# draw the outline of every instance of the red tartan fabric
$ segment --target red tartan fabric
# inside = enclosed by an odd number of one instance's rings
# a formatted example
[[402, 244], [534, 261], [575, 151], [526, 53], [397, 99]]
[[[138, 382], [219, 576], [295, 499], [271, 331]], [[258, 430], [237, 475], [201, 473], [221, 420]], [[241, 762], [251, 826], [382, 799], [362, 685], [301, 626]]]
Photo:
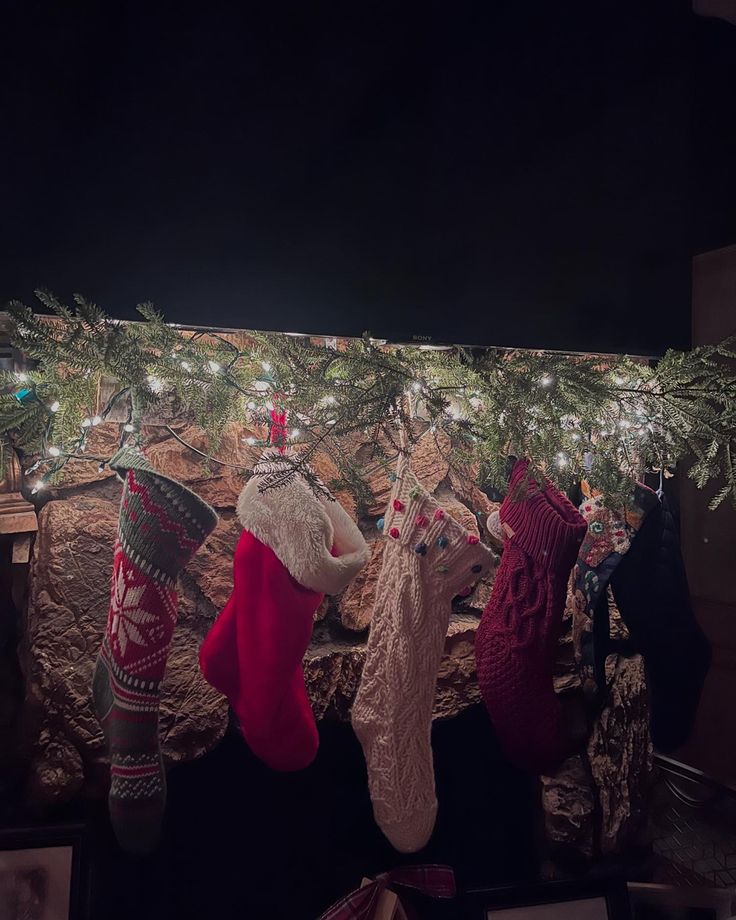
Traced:
[[455, 897], [456, 889], [453, 870], [449, 866], [428, 864], [395, 869], [380, 875], [370, 884], [355, 890], [338, 901], [317, 919], [320, 920], [371, 920], [374, 909], [377, 905], [380, 893], [385, 887], [393, 890], [394, 886], [411, 888], [431, 897], [449, 899]]

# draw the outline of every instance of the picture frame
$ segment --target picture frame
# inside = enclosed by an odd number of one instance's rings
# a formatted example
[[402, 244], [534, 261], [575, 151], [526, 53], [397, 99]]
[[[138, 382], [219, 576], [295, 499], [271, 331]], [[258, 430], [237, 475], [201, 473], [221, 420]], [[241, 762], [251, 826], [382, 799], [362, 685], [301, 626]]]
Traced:
[[5, 920], [88, 920], [89, 900], [89, 887], [85, 861], [86, 834], [84, 825], [31, 826], [0, 830], [0, 916]]
[[467, 893], [463, 917], [467, 920], [632, 920], [627, 887], [625, 880], [604, 879], [565, 881], [507, 887], [472, 890]]

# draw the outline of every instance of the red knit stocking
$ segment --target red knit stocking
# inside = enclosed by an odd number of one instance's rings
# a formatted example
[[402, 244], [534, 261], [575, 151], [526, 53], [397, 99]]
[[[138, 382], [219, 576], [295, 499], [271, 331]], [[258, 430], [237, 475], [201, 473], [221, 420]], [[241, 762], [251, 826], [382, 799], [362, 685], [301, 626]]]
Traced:
[[200, 665], [206, 680], [227, 697], [239, 721], [243, 735], [254, 753], [272, 768], [284, 771], [303, 769], [314, 759], [318, 748], [318, 734], [303, 680], [302, 660], [311, 637], [314, 614], [324, 595], [301, 587], [271, 549], [245, 530], [241, 536], [234, 558], [234, 592], [200, 649]]
[[369, 552], [360, 531], [341, 506], [319, 487], [316, 491], [293, 466], [293, 458], [270, 449], [262, 458], [238, 501], [238, 513], [244, 528], [234, 557], [234, 588], [230, 598], [200, 649], [200, 666], [207, 681], [227, 697], [241, 725], [243, 735], [254, 753], [273, 769], [287, 771], [305, 768], [317, 754], [318, 735], [303, 679], [302, 659], [311, 638], [314, 613], [325, 595], [340, 592], [365, 563]]
[[514, 468], [509, 486], [509, 493], [500, 510], [500, 519], [506, 535], [504, 550], [491, 595], [476, 635], [476, 654], [478, 677], [482, 695], [505, 753], [512, 762], [532, 773], [547, 772], [556, 766], [564, 752], [559, 703], [553, 689], [552, 671], [564, 608], [567, 580], [588, 526], [572, 504], [547, 481], [542, 488], [531, 482], [525, 487], [528, 463], [520, 460]]

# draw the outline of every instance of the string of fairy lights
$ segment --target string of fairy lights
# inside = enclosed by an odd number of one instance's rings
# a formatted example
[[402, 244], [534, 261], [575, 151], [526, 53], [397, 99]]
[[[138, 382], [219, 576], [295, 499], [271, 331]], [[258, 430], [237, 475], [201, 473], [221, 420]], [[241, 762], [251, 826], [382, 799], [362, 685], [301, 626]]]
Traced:
[[[43, 445], [39, 456], [26, 470], [26, 475], [31, 475], [44, 466], [48, 467], [40, 477], [30, 483], [31, 494], [37, 494], [55, 478], [69, 461], [76, 460], [98, 463], [98, 473], [104, 470], [110, 458], [87, 454], [87, 443], [92, 430], [105, 422], [115, 406], [128, 396], [128, 418], [121, 425], [119, 448], [130, 442], [138, 449], [142, 449], [140, 423], [129, 387], [122, 387], [114, 392], [95, 414], [82, 418], [78, 435], [66, 448], [47, 442], [53, 428], [53, 418], [63, 406], [57, 398], [44, 405], [50, 418], [44, 433]], [[250, 415], [250, 420], [258, 425], [267, 424], [274, 405], [273, 395], [277, 390], [270, 362], [263, 360], [260, 364], [263, 373], [253, 380], [249, 392], [227, 376], [228, 371], [244, 354], [238, 350], [226, 365], [210, 359], [198, 365], [198, 369], [214, 375], [224, 375], [227, 384], [248, 398], [245, 407]], [[42, 402], [36, 390], [31, 372], [19, 371], [14, 374], [17, 383], [23, 385], [13, 394], [20, 403], [31, 401]], [[228, 463], [189, 444], [169, 428], [170, 432], [186, 447], [209, 461], [236, 468], [247, 474], [252, 471], [247, 467]], [[147, 384], [152, 394], [161, 395], [167, 390], [166, 381], [156, 374], [147, 374]], [[186, 373], [196, 370], [194, 362], [181, 357], [177, 349], [170, 355]], [[251, 435], [242, 438], [247, 447], [266, 446], [269, 442], [269, 438], [258, 438]], [[295, 443], [301, 438], [302, 431], [298, 426], [288, 429], [288, 440]], [[333, 394], [321, 400], [324, 407], [337, 407], [338, 399]], [[335, 347], [336, 339], [325, 338], [325, 348]], [[324, 424], [329, 428], [337, 423], [337, 418], [329, 418]], [[83, 374], [88, 375], [92, 372], [87, 369]], [[415, 384], [416, 390], [421, 388], [419, 384]], [[308, 423], [310, 419], [300, 416]]]
[[[130, 386], [124, 386], [115, 390], [95, 412], [81, 420], [77, 437], [65, 445], [53, 443], [53, 418], [63, 408], [59, 399], [44, 403], [48, 416], [40, 453], [26, 471], [29, 476], [42, 469], [42, 474], [30, 483], [30, 492], [35, 495], [54, 480], [70, 460], [97, 462], [101, 473], [111, 458], [87, 454], [88, 441], [92, 430], [107, 421], [114, 408], [122, 401], [127, 401], [127, 418], [120, 425], [119, 446], [131, 445], [141, 450], [141, 420]], [[616, 372], [611, 379], [617, 388], [621, 388], [617, 419], [615, 406], [603, 417], [598, 420], [599, 428], [595, 433], [578, 431], [579, 420], [571, 415], [560, 417], [560, 429], [567, 432], [572, 443], [588, 440], [591, 448], [583, 452], [584, 467], [590, 471], [594, 461], [594, 442], [617, 437], [624, 453], [633, 456], [637, 450], [630, 438], [653, 433], [655, 423], [633, 399], [642, 381], [626, 379]], [[224, 340], [233, 350], [231, 359], [224, 363], [210, 359], [197, 363], [186, 351], [186, 341], [195, 341], [200, 334], [196, 334], [172, 350], [170, 357], [186, 373], [192, 373], [192, 383], [200, 381], [204, 375], [217, 376], [244, 399], [245, 420], [258, 425], [268, 424], [279, 389], [270, 361], [260, 361], [261, 372], [246, 389], [231, 377], [230, 370], [246, 354]], [[448, 423], [468, 423], [468, 412], [482, 409], [483, 403], [478, 392], [463, 393], [464, 401], [450, 397], [446, 415]], [[422, 421], [422, 397], [433, 385], [417, 378], [411, 382], [404, 393], [410, 417]], [[14, 395], [19, 402], [42, 401], [36, 390], [32, 371], [19, 371], [14, 375], [19, 388]], [[166, 392], [168, 384], [160, 372], [147, 374], [146, 382], [151, 394], [158, 397]], [[235, 467], [247, 474], [250, 468], [225, 462], [190, 445], [177, 435], [177, 440], [209, 461]], [[536, 383], [541, 390], [551, 390], [556, 383], [554, 373], [543, 373]], [[338, 411], [338, 396], [329, 394], [320, 400], [319, 408]], [[561, 449], [555, 456], [555, 464], [561, 471], [571, 464], [570, 455]], [[300, 426], [288, 427], [287, 439], [291, 443], [297, 443], [305, 433]], [[265, 446], [269, 440], [248, 435], [242, 438], [247, 447]], [[337, 416], [321, 420], [322, 438], [338, 421]], [[305, 430], [312, 430], [311, 419], [303, 414], [296, 415]], [[467, 440], [476, 441], [471, 422], [462, 433]], [[534, 431], [539, 409], [532, 407], [529, 428]], [[438, 430], [436, 421], [427, 425], [423, 432], [433, 434]], [[336, 348], [336, 339], [324, 338], [323, 343], [326, 348]], [[504, 425], [504, 411], [498, 417], [499, 426]], [[395, 424], [400, 427], [403, 421], [396, 415]]]
[[[76, 460], [94, 463], [103, 471], [114, 453], [111, 436], [122, 446], [145, 450], [159, 426], [205, 461], [236, 468], [247, 476], [252, 457], [221, 441], [228, 424], [237, 423], [244, 448], [256, 448], [278, 439], [305, 476], [316, 453], [328, 454], [336, 473], [332, 484], [350, 491], [357, 502], [370, 501], [369, 471], [376, 463], [388, 470], [398, 452], [411, 453], [420, 438], [433, 437], [450, 471], [471, 475], [476, 486], [504, 490], [509, 457], [527, 456], [533, 475], [547, 474], [562, 487], [582, 478], [617, 502], [630, 495], [632, 481], [646, 471], [661, 472], [689, 455], [688, 475], [700, 486], [720, 480], [711, 508], [730, 497], [736, 503], [736, 344], [732, 341], [666, 354], [656, 361], [619, 355], [567, 354], [534, 350], [392, 344], [366, 335], [359, 339], [248, 331], [192, 330], [168, 323], [149, 303], [139, 305], [142, 322], [119, 322], [77, 294], [70, 308], [46, 291], [36, 295], [53, 315], [41, 315], [22, 303], [9, 304], [11, 339], [22, 357], [16, 373], [0, 371], [0, 444], [17, 453], [34, 495], [59, 480], [67, 463]], [[106, 422], [105, 437], [91, 437]]]

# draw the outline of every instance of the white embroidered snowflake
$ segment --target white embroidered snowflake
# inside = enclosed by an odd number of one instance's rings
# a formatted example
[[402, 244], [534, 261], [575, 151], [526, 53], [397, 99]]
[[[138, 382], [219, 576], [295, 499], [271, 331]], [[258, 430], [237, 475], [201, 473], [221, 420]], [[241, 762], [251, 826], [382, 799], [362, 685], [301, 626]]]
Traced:
[[114, 580], [111, 601], [111, 611], [112, 615], [111, 634], [118, 644], [121, 652], [124, 656], [129, 641], [140, 646], [145, 646], [149, 644], [150, 638], [146, 638], [147, 627], [156, 622], [157, 616], [139, 606], [142, 597], [146, 589], [146, 585], [129, 585], [126, 579], [124, 569], [121, 565], [118, 570], [117, 576]]

